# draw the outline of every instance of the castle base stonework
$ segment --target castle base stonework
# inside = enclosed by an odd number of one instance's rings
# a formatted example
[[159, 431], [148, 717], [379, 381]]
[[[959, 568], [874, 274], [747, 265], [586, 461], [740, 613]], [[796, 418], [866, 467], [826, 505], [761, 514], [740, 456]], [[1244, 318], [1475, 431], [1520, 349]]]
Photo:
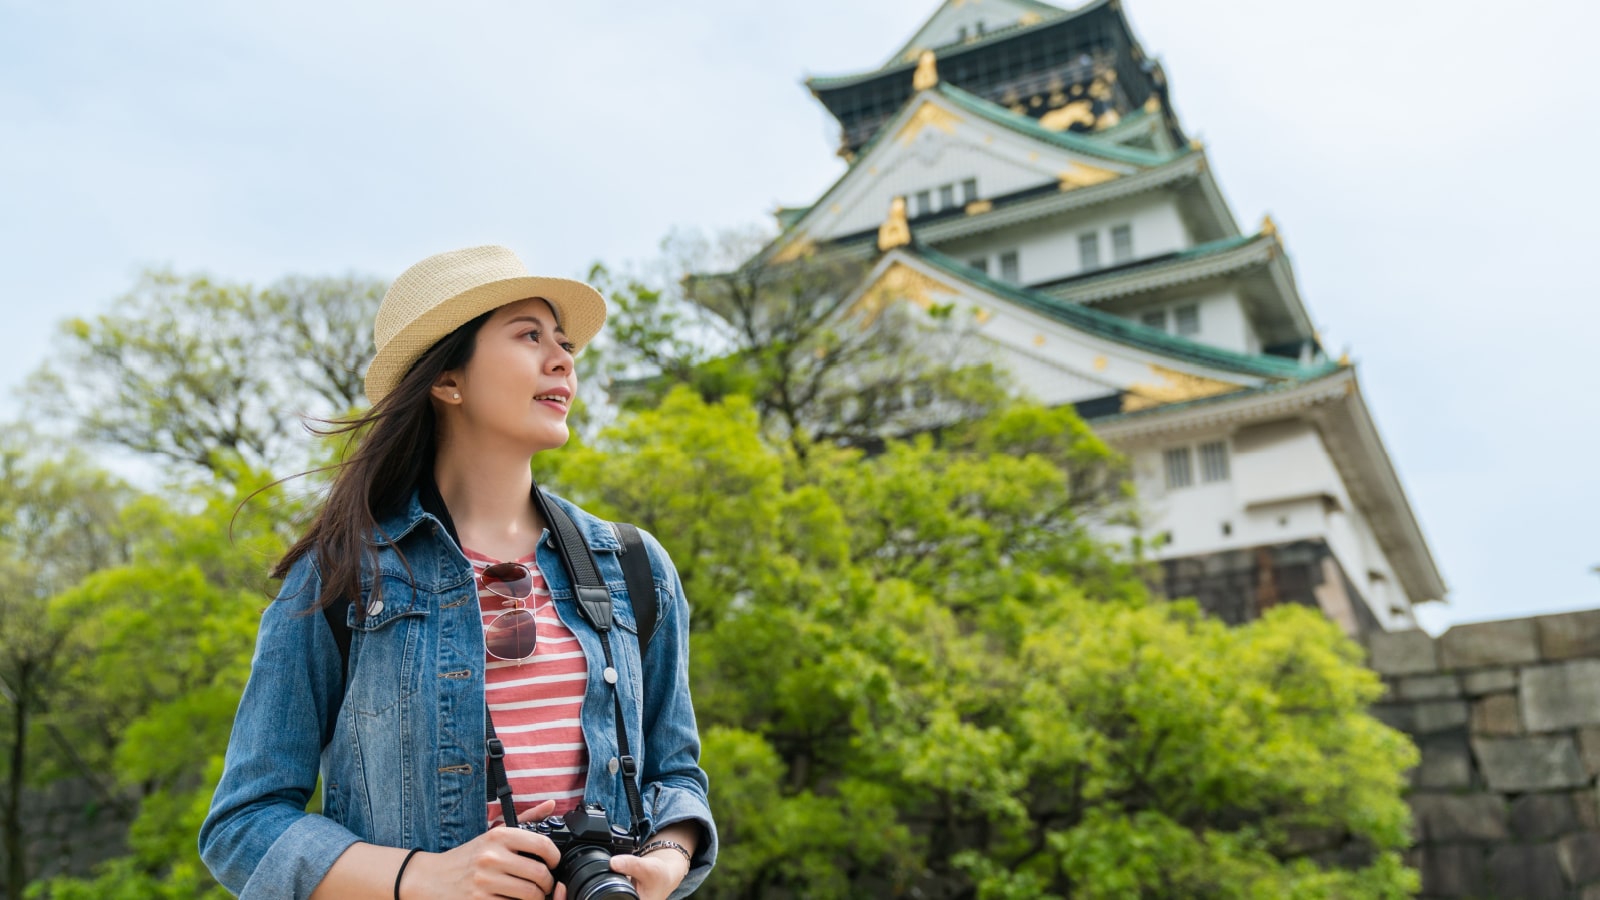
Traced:
[[1372, 711], [1378, 718], [1410, 735], [1422, 751], [1409, 794], [1416, 838], [1407, 860], [1423, 874], [1423, 898], [1551, 898], [1555, 900], [1600, 900], [1600, 610], [1457, 626], [1436, 639], [1420, 631], [1365, 633], [1369, 665], [1384, 679], [1388, 694]]

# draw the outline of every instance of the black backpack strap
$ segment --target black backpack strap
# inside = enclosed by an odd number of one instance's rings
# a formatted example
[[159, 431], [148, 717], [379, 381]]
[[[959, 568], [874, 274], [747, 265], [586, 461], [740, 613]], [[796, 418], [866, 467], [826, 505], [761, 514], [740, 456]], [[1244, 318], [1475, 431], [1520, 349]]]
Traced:
[[620, 558], [626, 585], [634, 613], [639, 638], [641, 658], [645, 656], [657, 625], [657, 611], [654, 581], [647, 550], [640, 532], [634, 525], [626, 523], [612, 523], [612, 528], [618, 535], [621, 547]]
[[[533, 493], [533, 500], [551, 529], [557, 549], [571, 576], [579, 611], [600, 636], [608, 670], [616, 670], [610, 634], [614, 620], [609, 589], [600, 574], [591, 549], [564, 508], [552, 501], [536, 486]], [[618, 746], [623, 785], [629, 808], [635, 837], [643, 837], [648, 831], [639, 788], [637, 760], [631, 753], [625, 725], [626, 717], [614, 675], [610, 680], [615, 707]]]

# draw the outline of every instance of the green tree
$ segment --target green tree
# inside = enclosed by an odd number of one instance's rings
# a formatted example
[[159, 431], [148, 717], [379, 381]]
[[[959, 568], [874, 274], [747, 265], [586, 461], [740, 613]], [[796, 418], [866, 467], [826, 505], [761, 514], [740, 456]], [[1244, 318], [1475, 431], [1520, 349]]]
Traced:
[[370, 325], [385, 285], [360, 277], [322, 278], [288, 277], [264, 290], [208, 277], [154, 269], [143, 274], [131, 291], [117, 300], [114, 313], [64, 322], [57, 358], [34, 375], [28, 389], [32, 405], [75, 424], [81, 437], [97, 444], [128, 449], [184, 470], [218, 474], [241, 471], [235, 463], [257, 468], [299, 464], [296, 449], [306, 446], [299, 419], [342, 414], [362, 401], [361, 375], [371, 351]]
[[751, 398], [766, 435], [787, 442], [802, 457], [818, 441], [870, 446], [885, 437], [919, 431], [981, 415], [1004, 398], [999, 374], [966, 322], [946, 307], [920, 308], [889, 287], [860, 292], [869, 265], [857, 257], [798, 245], [792, 253], [764, 253], [765, 235], [757, 231], [730, 231], [713, 238], [680, 231], [667, 239], [657, 273], [620, 279], [599, 267], [592, 274], [620, 312], [602, 342], [611, 354], [609, 368], [625, 406], [652, 407], [675, 385], [689, 385], [708, 401], [739, 393]]
[[288, 527], [301, 507], [276, 487], [241, 505], [240, 500], [265, 482], [262, 475], [241, 470], [172, 498], [146, 496], [128, 506], [122, 529], [133, 538], [128, 562], [93, 573], [51, 600], [50, 620], [72, 625], [63, 647], [63, 681], [71, 690], [70, 699], [51, 713], [52, 724], [95, 750], [94, 764], [115, 775], [117, 788], [138, 805], [128, 834], [130, 853], [108, 862], [91, 879], [57, 878], [35, 890], [35, 896], [161, 898], [227, 897], [200, 862], [194, 841], [218, 777], [235, 709], [246, 679], [260, 610], [271, 600], [275, 587], [264, 574], [287, 547]]
[[11, 426], [0, 440], [0, 567], [0, 716], [5, 788], [0, 800], [0, 843], [6, 862], [6, 896], [19, 897], [28, 878], [27, 837], [36, 833], [23, 814], [25, 788], [49, 779], [42, 771], [58, 759], [86, 783], [101, 789], [103, 799], [114, 808], [116, 799], [93, 768], [86, 764], [77, 745], [52, 725], [48, 718], [60, 705], [64, 650], [76, 623], [50, 620], [46, 614], [48, 598], [98, 567], [114, 565], [126, 556], [117, 524], [119, 506], [130, 492], [116, 479], [91, 465], [78, 450], [53, 448], [21, 426]]
[[1398, 857], [1408, 838], [1402, 772], [1416, 760], [1411, 744], [1364, 712], [1381, 689], [1350, 642], [1315, 612], [1293, 608], [1233, 630], [1201, 616], [1193, 605], [1149, 600], [1138, 562], [1096, 540], [1084, 519], [1104, 514], [1119, 483], [1116, 457], [1067, 411], [1016, 407], [944, 436], [889, 444], [877, 455], [814, 446], [805, 463], [762, 442], [753, 405], [736, 396], [714, 405], [681, 391], [582, 447], [552, 457], [546, 475], [590, 508], [650, 527], [677, 559], [694, 609], [694, 683], [724, 847], [723, 861], [702, 893], [717, 898], [894, 896], [957, 897], [1398, 897], [1417, 885]]

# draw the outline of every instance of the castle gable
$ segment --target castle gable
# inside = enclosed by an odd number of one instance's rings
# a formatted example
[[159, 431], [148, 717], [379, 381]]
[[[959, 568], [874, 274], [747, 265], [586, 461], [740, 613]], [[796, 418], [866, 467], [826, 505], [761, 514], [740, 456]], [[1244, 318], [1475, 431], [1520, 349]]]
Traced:
[[920, 92], [864, 151], [844, 176], [793, 226], [798, 236], [820, 244], [876, 229], [896, 197], [904, 197], [911, 222], [927, 216], [982, 212], [986, 201], [1031, 189], [1068, 189], [1112, 180], [1138, 171], [1142, 167], [1125, 159], [1090, 153], [1087, 141], [1083, 150], [1064, 144], [1061, 136], [1029, 133], [1029, 129], [981, 115], [937, 89]]

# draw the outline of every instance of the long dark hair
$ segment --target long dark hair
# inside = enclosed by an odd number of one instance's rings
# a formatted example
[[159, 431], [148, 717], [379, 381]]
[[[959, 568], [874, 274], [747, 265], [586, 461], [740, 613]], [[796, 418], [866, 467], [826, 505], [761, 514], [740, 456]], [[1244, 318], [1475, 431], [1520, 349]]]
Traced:
[[[282, 579], [301, 557], [313, 554], [320, 572], [321, 588], [314, 605], [325, 608], [342, 598], [359, 598], [363, 565], [375, 568], [377, 552], [373, 539], [379, 516], [398, 510], [409, 498], [419, 479], [435, 460], [438, 427], [430, 390], [441, 373], [465, 366], [472, 356], [477, 333], [492, 314], [492, 310], [462, 325], [428, 349], [390, 392], [363, 414], [329, 421], [319, 433], [330, 436], [349, 435], [356, 442], [354, 451], [334, 467], [337, 471], [327, 498], [304, 534], [272, 569], [272, 577]], [[371, 600], [382, 594], [377, 579], [373, 578]]]

